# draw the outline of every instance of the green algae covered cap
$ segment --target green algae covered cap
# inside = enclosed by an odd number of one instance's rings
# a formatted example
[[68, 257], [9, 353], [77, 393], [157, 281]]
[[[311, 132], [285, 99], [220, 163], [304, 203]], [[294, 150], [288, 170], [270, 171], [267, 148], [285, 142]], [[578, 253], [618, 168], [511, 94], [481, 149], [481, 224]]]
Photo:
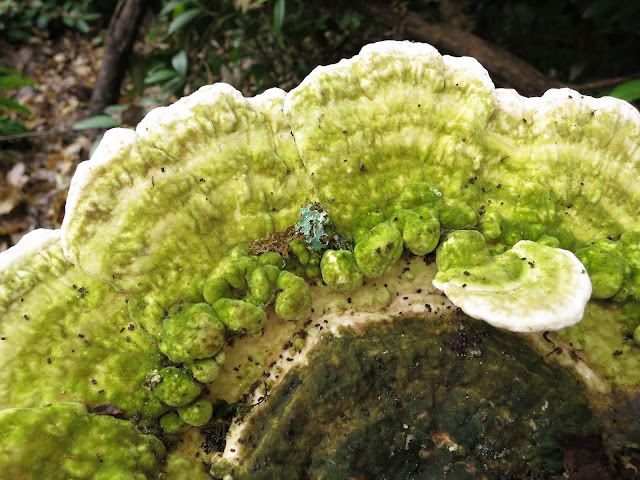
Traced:
[[165, 455], [165, 447], [155, 436], [141, 434], [131, 422], [103, 415], [91, 415], [82, 404], [67, 402], [61, 402], [46, 407], [8, 409], [0, 411], [0, 473], [3, 478], [12, 478], [24, 480], [51, 479], [61, 480], [73, 478], [82, 479], [104, 479], [125, 478], [138, 479], [155, 478], [160, 473]]
[[0, 409], [41, 406], [60, 401], [76, 401], [92, 407], [107, 404], [117, 405], [129, 418], [137, 413], [150, 418], [162, 413], [160, 404], [142, 386], [149, 371], [160, 366], [162, 361], [155, 341], [130, 318], [127, 312], [127, 296], [117, 292], [109, 285], [87, 275], [72, 265], [63, 255], [59, 230], [37, 230], [28, 234], [14, 247], [0, 255], [0, 391]]

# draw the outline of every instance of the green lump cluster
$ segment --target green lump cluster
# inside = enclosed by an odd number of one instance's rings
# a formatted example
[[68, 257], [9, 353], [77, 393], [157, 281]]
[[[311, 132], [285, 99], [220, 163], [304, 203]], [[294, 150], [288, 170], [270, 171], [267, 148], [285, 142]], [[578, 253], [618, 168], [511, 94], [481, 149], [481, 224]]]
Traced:
[[149, 374], [149, 381], [152, 386], [152, 391], [159, 400], [174, 408], [160, 418], [160, 427], [168, 434], [175, 434], [183, 432], [191, 426], [202, 426], [210, 420], [213, 410], [212, 404], [207, 399], [199, 398], [203, 389], [203, 385], [195, 380], [184, 368], [170, 366]]
[[513, 219], [505, 217], [496, 209], [491, 207], [484, 210], [480, 229], [486, 240], [494, 245], [497, 253], [505, 250], [522, 240], [528, 240], [552, 247], [573, 251], [585, 245], [576, 239], [568, 230], [559, 228], [550, 228], [536, 221], [523, 218]]
[[[221, 262], [219, 266], [204, 284], [203, 294], [205, 299], [213, 308], [229, 331], [236, 333], [244, 333], [255, 334], [261, 331], [267, 319], [265, 308], [274, 302], [276, 315], [285, 320], [294, 321], [306, 319], [311, 313], [312, 299], [310, 289], [303, 277], [284, 269], [287, 265], [283, 256], [275, 252], [266, 252], [259, 255], [250, 255], [244, 246], [237, 246]], [[292, 250], [298, 259], [299, 265], [309, 264], [310, 256], [301, 244], [292, 242]]]
[[[213, 410], [211, 403], [200, 396], [204, 385], [215, 381], [225, 360], [225, 354], [222, 349], [228, 336], [238, 334], [260, 334], [267, 320], [266, 307], [273, 303], [276, 315], [287, 321], [305, 320], [311, 313], [312, 301], [311, 291], [304, 278], [285, 269], [287, 263], [280, 253], [268, 252], [252, 256], [244, 246], [236, 246], [225, 256], [203, 286], [203, 296], [206, 303], [181, 304], [169, 310], [162, 321], [159, 336], [159, 348], [175, 365], [151, 373], [148, 378], [151, 390], [158, 399], [171, 408], [160, 420], [160, 426], [169, 435], [181, 433], [191, 426], [202, 426], [210, 420]], [[305, 258], [299, 250], [296, 264], [300, 266]]]
[[631, 298], [640, 301], [640, 232], [630, 232], [621, 235], [619, 241], [615, 241], [607, 239], [599, 239], [587, 246], [576, 251], [576, 255], [587, 269], [593, 285], [593, 297], [599, 299], [611, 298], [615, 301], [621, 302]]
[[554, 212], [553, 206], [547, 204], [549, 193], [528, 184], [520, 197], [512, 219], [505, 217], [494, 207], [483, 208], [483, 215], [479, 228], [487, 242], [492, 246], [491, 253], [495, 255], [504, 252], [520, 240], [531, 240], [540, 244], [572, 251], [583, 264], [589, 274], [593, 287], [592, 299], [611, 299], [616, 302], [640, 301], [640, 232], [636, 231], [624, 233], [617, 238], [598, 239], [588, 245], [576, 239], [568, 230], [554, 227], [557, 222], [552, 214], [548, 214], [546, 218], [541, 218], [541, 212]]
[[[272, 250], [253, 255], [243, 244], [233, 248], [220, 262], [203, 286], [204, 303], [178, 305], [163, 318], [160, 335], [160, 350], [176, 365], [153, 373], [149, 379], [155, 396], [171, 408], [159, 421], [166, 434], [177, 434], [192, 426], [203, 426], [211, 417], [213, 409], [210, 403], [200, 397], [203, 386], [215, 380], [226, 358], [222, 348], [228, 336], [238, 334], [260, 334], [267, 320], [266, 307], [273, 305], [276, 316], [288, 322], [307, 319], [312, 312], [312, 295], [307, 282], [321, 277], [325, 284], [339, 292], [349, 292], [363, 285], [365, 278], [378, 278], [389, 272], [406, 249], [414, 255], [426, 255], [437, 250], [437, 262], [440, 272], [463, 271], [466, 281], [485, 282], [508, 281], [518, 277], [525, 266], [517, 254], [495, 256], [522, 239], [534, 240], [539, 244], [573, 250], [584, 264], [593, 282], [593, 297], [637, 301], [640, 290], [640, 233], [623, 234], [618, 241], [601, 240], [587, 246], [575, 240], [569, 232], [562, 230], [555, 231], [524, 217], [514, 220], [505, 218], [496, 210], [482, 208], [482, 223], [477, 227], [480, 216], [466, 203], [455, 200], [445, 200], [437, 190], [425, 186], [418, 192], [410, 189], [393, 201], [387, 211], [372, 211], [360, 227], [353, 232], [353, 244], [337, 235], [326, 212], [317, 203], [304, 207], [295, 226], [295, 234], [287, 239], [288, 257]], [[448, 234], [445, 242], [440, 241], [443, 234]], [[640, 330], [634, 333], [640, 343]]]
[[355, 246], [352, 252], [344, 249], [338, 250], [325, 250], [320, 263], [322, 278], [327, 285], [339, 291], [348, 292], [362, 285], [364, 278], [378, 278], [388, 273], [400, 257], [405, 248], [413, 254], [423, 256], [433, 252], [439, 244], [442, 232], [460, 229], [473, 228], [477, 223], [477, 214], [468, 204], [456, 200], [445, 201], [436, 190], [431, 190], [427, 188], [425, 192], [416, 193], [416, 197], [424, 202], [416, 206], [414, 198], [399, 198], [394, 205], [401, 208], [391, 209], [389, 213], [373, 211], [363, 226], [354, 232]]
[[173, 363], [181, 366], [170, 366], [151, 373], [148, 378], [152, 393], [171, 409], [160, 420], [160, 425], [167, 434], [179, 433], [190, 426], [199, 426], [209, 421], [212, 413], [212, 406], [208, 401], [199, 397], [203, 389], [203, 384], [214, 382], [225, 359], [225, 355], [222, 350], [229, 327], [221, 318], [223, 318], [213, 307], [205, 303], [181, 304], [170, 310], [162, 323], [159, 336], [159, 348]]
[[621, 318], [625, 319], [629, 333], [633, 332], [633, 338], [636, 344], [640, 345], [640, 231], [633, 231], [622, 234], [616, 240], [608, 239], [599, 239], [579, 249], [575, 253], [578, 259], [582, 262], [590, 276], [593, 289], [592, 297], [601, 300], [608, 300], [621, 305], [623, 314]]
[[221, 367], [225, 360], [225, 353], [221, 351], [215, 357], [195, 361], [191, 363], [189, 372], [187, 365], [180, 366], [170, 366], [151, 373], [148, 378], [153, 394], [161, 401], [172, 408], [160, 418], [159, 423], [164, 432], [169, 435], [180, 434], [192, 426], [202, 426], [209, 422], [213, 414], [213, 406], [208, 400], [201, 397], [205, 383], [212, 383], [217, 377]]

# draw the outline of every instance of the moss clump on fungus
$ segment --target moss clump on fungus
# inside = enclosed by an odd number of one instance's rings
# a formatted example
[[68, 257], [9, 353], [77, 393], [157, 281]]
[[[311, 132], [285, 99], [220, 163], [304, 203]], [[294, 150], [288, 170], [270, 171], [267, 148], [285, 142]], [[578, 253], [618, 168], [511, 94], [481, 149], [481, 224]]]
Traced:
[[335, 290], [347, 292], [355, 289], [361, 286], [363, 282], [363, 275], [357, 264], [353, 253], [347, 250], [326, 250], [323, 255], [320, 264], [321, 273], [324, 282]]
[[213, 309], [205, 303], [185, 304], [180, 306], [163, 321], [161, 329], [159, 348], [172, 362], [177, 363], [187, 362], [212, 357], [218, 353], [223, 347], [225, 338], [225, 326], [216, 315]]
[[355, 259], [359, 268], [363, 273], [365, 277], [372, 278], [377, 278], [388, 272], [399, 259], [403, 250], [403, 241], [401, 233], [394, 227], [386, 223], [381, 223], [377, 225], [357, 243], [354, 249]]
[[202, 388], [202, 385], [196, 383], [188, 374], [178, 367], [167, 367], [158, 371], [151, 380], [153, 383], [153, 387], [152, 391], [158, 399], [170, 406], [177, 407], [183, 406], [189, 404], [199, 396]]

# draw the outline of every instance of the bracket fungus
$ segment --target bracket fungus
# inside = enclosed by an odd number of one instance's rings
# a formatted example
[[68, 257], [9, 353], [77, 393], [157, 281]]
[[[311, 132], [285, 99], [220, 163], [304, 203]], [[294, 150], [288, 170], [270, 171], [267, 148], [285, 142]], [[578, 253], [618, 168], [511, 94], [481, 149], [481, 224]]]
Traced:
[[[512, 90], [496, 89], [484, 68], [474, 59], [443, 56], [427, 44], [386, 41], [365, 46], [358, 56], [316, 69], [290, 93], [275, 88], [250, 99], [224, 83], [207, 86], [169, 106], [152, 110], [134, 130], [109, 130], [90, 160], [79, 165], [72, 181], [61, 231], [35, 231], [0, 256], [0, 430], [12, 429], [0, 442], [0, 470], [21, 478], [114, 478], [119, 475], [141, 478], [300, 478], [300, 471], [315, 477], [376, 477], [385, 466], [362, 459], [393, 457], [406, 475], [433, 477], [447, 469], [466, 479], [474, 475], [522, 477], [529, 467], [539, 476], [561, 475], [564, 463], [557, 435], [604, 435], [607, 451], [619, 467], [640, 457], [628, 432], [638, 426], [635, 418], [598, 426], [591, 413], [612, 413], [640, 388], [640, 350], [633, 340], [640, 337], [640, 114], [628, 103], [611, 98], [594, 99], [569, 89], [552, 90], [539, 98], [524, 98]], [[86, 453], [99, 426], [124, 440], [88, 453], [107, 465], [75, 461]], [[46, 436], [61, 441], [32, 442], [33, 425], [46, 422]], [[87, 412], [113, 404], [121, 419]], [[537, 333], [514, 335], [500, 330]]]

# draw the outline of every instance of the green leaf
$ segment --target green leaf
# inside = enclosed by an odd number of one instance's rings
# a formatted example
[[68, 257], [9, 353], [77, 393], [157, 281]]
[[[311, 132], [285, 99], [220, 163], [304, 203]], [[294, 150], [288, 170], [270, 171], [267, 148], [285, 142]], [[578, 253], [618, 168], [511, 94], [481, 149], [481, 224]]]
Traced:
[[69, 27], [73, 27], [75, 22], [74, 18], [70, 16], [66, 15], [62, 17], [62, 20], [65, 25]]
[[626, 82], [615, 87], [608, 95], [624, 100], [631, 102], [640, 99], [640, 79], [637, 79]]
[[87, 33], [89, 31], [89, 27], [86, 21], [82, 18], [78, 18], [76, 21], [76, 27], [79, 31], [83, 33]]
[[13, 135], [23, 133], [30, 131], [21, 123], [16, 121], [10, 120], [6, 118], [0, 117], [0, 135]]
[[198, 7], [186, 11], [181, 14], [172, 20], [169, 26], [167, 34], [168, 32], [169, 36], [191, 21], [191, 20], [202, 12], [202, 9]]
[[216, 26], [219, 27], [223, 25], [227, 20], [230, 20], [236, 18], [238, 14], [235, 12], [233, 13], [227, 14], [223, 16], [217, 21]]
[[582, 16], [585, 19], [597, 17], [607, 14], [613, 7], [614, 9], [617, 2], [614, 0], [597, 0], [589, 3], [583, 11]]
[[192, 3], [188, 0], [172, 0], [163, 6], [159, 14], [161, 18], [170, 12], [174, 11], [176, 8], [183, 7], [190, 3]]
[[568, 77], [568, 80], [571, 82], [575, 81], [584, 71], [586, 64], [584, 61], [579, 61], [571, 65]]
[[30, 80], [17, 76], [8, 75], [10, 76], [0, 76], [0, 89], [18, 88], [21, 87], [34, 85], [35, 83]]
[[285, 14], [286, 9], [285, 0], [276, 0], [274, 5], [273, 18], [273, 26], [276, 33], [280, 33], [283, 25]]
[[103, 137], [102, 135], [101, 135], [94, 139], [94, 140], [91, 145], [89, 153], [89, 158], [90, 158], [98, 147]]
[[171, 69], [162, 69], [154, 72], [148, 75], [145, 79], [145, 84], [148, 85], [165, 81], [175, 77], [178, 75], [176, 71]]
[[73, 126], [73, 130], [79, 130], [99, 128], [110, 128], [117, 127], [121, 124], [109, 115], [96, 115], [80, 121], [75, 123]]
[[187, 53], [183, 50], [182, 50], [172, 58], [171, 63], [175, 71], [182, 77], [186, 77], [188, 65], [188, 60]]
[[128, 104], [116, 104], [114, 105], [110, 105], [105, 108], [103, 112], [107, 114], [120, 113], [128, 109], [131, 106]]
[[3, 96], [0, 96], [0, 107], [1, 107], [7, 110], [13, 110], [20, 111], [27, 114], [31, 114], [31, 111], [25, 106], [13, 100]]

